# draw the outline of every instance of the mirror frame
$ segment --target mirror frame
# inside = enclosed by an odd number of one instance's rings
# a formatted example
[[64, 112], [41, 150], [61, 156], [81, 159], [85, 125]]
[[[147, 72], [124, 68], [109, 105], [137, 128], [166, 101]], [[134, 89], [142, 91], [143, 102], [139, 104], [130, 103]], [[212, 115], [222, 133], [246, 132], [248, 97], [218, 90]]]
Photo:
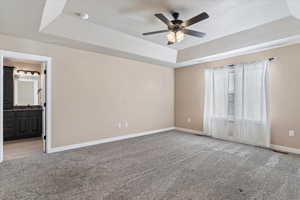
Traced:
[[[17, 75], [15, 76], [14, 77], [14, 106], [32, 106], [39, 105], [39, 97], [38, 92], [39, 86], [39, 81], [37, 77], [25, 77], [27, 78]], [[19, 81], [28, 82], [33, 82], [34, 98], [34, 102], [33, 104], [29, 104], [25, 105], [18, 104], [18, 87]]]

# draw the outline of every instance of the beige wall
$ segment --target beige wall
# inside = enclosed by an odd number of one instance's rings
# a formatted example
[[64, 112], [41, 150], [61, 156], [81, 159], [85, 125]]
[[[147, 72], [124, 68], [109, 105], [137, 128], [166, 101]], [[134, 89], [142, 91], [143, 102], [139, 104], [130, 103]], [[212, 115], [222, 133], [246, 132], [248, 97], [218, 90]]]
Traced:
[[[91, 141], [103, 138], [119, 136], [170, 127], [174, 126], [174, 70], [169, 68], [144, 63], [115, 57], [48, 44], [33, 41], [24, 39], [0, 35], [0, 49], [48, 56], [53, 58], [53, 82], [52, 91], [53, 115], [52, 119], [53, 123], [53, 147], [61, 146]], [[296, 148], [300, 148], [300, 94], [299, 90], [300, 58], [299, 59], [300, 45], [295, 45], [254, 54], [236, 57], [175, 70], [175, 124], [179, 127], [202, 130], [203, 100], [204, 91], [203, 74], [203, 67], [214, 67], [243, 62], [258, 60], [276, 56], [270, 67], [270, 96], [272, 127], [272, 143], [279, 145]], [[122, 120], [128, 120], [128, 128], [117, 129], [117, 123]], [[288, 137], [288, 129], [296, 129], [296, 137]], [[190, 116], [191, 122], [186, 121]]]
[[[174, 71], [173, 69], [115, 57], [53, 45], [17, 38], [0, 35], [0, 49], [35, 54], [52, 57], [52, 104], [53, 108], [52, 115], [52, 133], [53, 147], [57, 147], [67, 145], [85, 142], [106, 138], [125, 135], [147, 131], [160, 129], [174, 126]], [[116, 124], [122, 120], [127, 120], [129, 126], [126, 128], [119, 129]]]
[[[300, 44], [291, 46], [280, 48], [258, 53], [236, 57], [208, 63], [201, 64], [189, 67], [175, 69], [175, 125], [178, 127], [193, 129], [202, 131], [203, 111], [204, 83], [203, 79], [204, 75], [204, 68], [209, 67], [216, 67], [230, 64], [234, 64], [265, 59], [271, 57], [276, 57], [276, 60], [272, 61], [270, 68], [270, 109], [272, 128], [272, 144], [295, 148], [300, 148], [300, 77]], [[292, 129], [296, 130], [296, 137], [288, 137], [288, 129]], [[191, 117], [191, 123], [186, 122], [188, 117]]]

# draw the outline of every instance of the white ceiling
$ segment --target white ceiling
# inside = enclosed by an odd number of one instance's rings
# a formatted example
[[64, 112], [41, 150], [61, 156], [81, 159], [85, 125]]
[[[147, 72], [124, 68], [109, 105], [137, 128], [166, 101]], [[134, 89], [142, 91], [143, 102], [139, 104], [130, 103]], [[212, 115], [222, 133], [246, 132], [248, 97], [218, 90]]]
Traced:
[[113, 29], [118, 30], [127, 34], [147, 40], [166, 46], [166, 34], [164, 33], [152, 36], [142, 36], [142, 32], [147, 32], [166, 29], [164, 24], [154, 17], [154, 13], [163, 13], [171, 20], [170, 11], [174, 10], [180, 12], [180, 18], [186, 20], [204, 11], [210, 15], [210, 18], [191, 27], [191, 29], [206, 32], [207, 36], [202, 39], [189, 36], [179, 44], [170, 46], [176, 49], [182, 49], [193, 46], [245, 30], [286, 17], [290, 15], [290, 13], [285, 0], [212, 0], [150, 0], [85, 0], [84, 4], [82, 0], [69, 0], [66, 5], [64, 11], [67, 14], [72, 15], [76, 12], [82, 12], [89, 13], [90, 17], [89, 21]]
[[[295, 0], [171, 0], [83, 0], [28, 0], [24, 1], [16, 0], [2, 0], [0, 10], [0, 33], [6, 34], [83, 49], [167, 66], [184, 66], [194, 64], [199, 61], [225, 54], [229, 52], [235, 52], [241, 49], [254, 49], [260, 46], [266, 47], [270, 44], [274, 44], [278, 41], [290, 41], [290, 38], [297, 38], [300, 33], [300, 2]], [[164, 29], [166, 27], [152, 15], [161, 12], [169, 17], [170, 11], [179, 11], [183, 20], [188, 19], [204, 11], [210, 15], [209, 19], [192, 26], [191, 29], [206, 32], [208, 36], [203, 39], [188, 37], [179, 44], [167, 47], [165, 34], [153, 36], [142, 36], [140, 33]], [[86, 11], [90, 16], [89, 21], [83, 21], [73, 13]]]

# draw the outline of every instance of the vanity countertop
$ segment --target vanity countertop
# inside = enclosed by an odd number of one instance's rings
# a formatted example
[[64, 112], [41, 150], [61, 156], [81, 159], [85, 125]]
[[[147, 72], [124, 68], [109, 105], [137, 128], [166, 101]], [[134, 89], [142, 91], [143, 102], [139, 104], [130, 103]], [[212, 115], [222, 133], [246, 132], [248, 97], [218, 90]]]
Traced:
[[31, 111], [38, 110], [42, 110], [42, 106], [38, 105], [39, 106], [14, 106], [13, 108], [9, 109], [4, 109], [4, 111]]

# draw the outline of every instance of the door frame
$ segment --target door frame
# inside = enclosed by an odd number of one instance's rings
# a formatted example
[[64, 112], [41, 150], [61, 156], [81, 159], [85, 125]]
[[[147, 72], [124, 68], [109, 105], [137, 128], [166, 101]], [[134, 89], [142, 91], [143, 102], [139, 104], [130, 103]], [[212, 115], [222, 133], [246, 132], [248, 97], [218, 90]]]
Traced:
[[4, 58], [8, 58], [21, 59], [37, 61], [42, 62], [44, 66], [43, 66], [46, 70], [46, 77], [44, 73], [45, 79], [45, 83], [43, 83], [45, 90], [45, 100], [46, 106], [43, 105], [43, 142], [43, 149], [46, 153], [50, 153], [51, 146], [52, 130], [51, 132], [52, 124], [52, 101], [51, 103], [52, 95], [52, 75], [51, 71], [52, 67], [52, 61], [51, 57], [42, 56], [24, 53], [14, 52], [12, 51], [0, 50], [0, 83], [1, 81], [0, 88], [0, 163], [2, 162], [4, 157], [3, 146], [3, 83], [3, 67], [4, 63], [3, 62]]

